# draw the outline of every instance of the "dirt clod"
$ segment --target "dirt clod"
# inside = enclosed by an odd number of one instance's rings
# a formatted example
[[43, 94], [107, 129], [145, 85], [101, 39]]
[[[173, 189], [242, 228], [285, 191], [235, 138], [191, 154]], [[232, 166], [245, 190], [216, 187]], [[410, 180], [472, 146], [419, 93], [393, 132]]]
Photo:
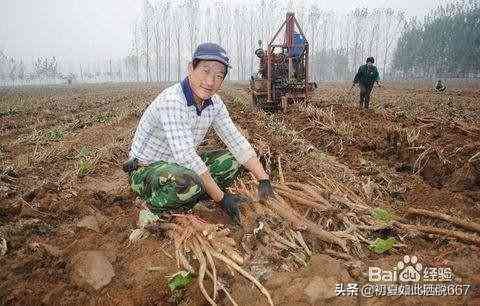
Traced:
[[112, 279], [115, 275], [114, 270], [108, 259], [102, 251], [84, 251], [75, 255], [71, 260], [72, 267], [71, 280], [78, 286], [90, 290], [92, 289], [97, 290], [109, 284]]

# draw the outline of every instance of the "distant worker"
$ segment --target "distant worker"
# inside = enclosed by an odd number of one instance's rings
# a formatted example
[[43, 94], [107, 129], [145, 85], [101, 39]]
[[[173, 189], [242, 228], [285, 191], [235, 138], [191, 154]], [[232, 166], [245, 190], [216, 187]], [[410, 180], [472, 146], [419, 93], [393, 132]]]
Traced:
[[379, 87], [380, 86], [378, 70], [374, 64], [374, 57], [368, 57], [365, 64], [359, 67], [358, 71], [355, 76], [352, 87], [356, 84], [359, 84], [360, 88], [360, 107], [369, 108], [370, 96], [375, 81]]
[[443, 84], [441, 80], [438, 80], [435, 85], [435, 90], [438, 92], [442, 92], [446, 90], [447, 89], [446, 85]]
[[[154, 213], [159, 213], [177, 209], [189, 210], [202, 198], [208, 196], [224, 210], [234, 223], [240, 223], [240, 214], [239, 207], [245, 199], [226, 190], [233, 182], [242, 168], [249, 170], [258, 181], [258, 197], [262, 202], [274, 194], [271, 182], [252, 147], [233, 122], [223, 101], [217, 93], [222, 85], [229, 68], [229, 59], [223, 47], [213, 43], [203, 43], [198, 46], [187, 68], [187, 77], [180, 82], [163, 90], [145, 110], [138, 124], [129, 155], [130, 159], [124, 165], [124, 169], [129, 175], [132, 189], [147, 202]], [[211, 126], [219, 137], [225, 143], [228, 150], [207, 151], [201, 154], [197, 153], [197, 149]]]
[[73, 74], [69, 74], [66, 78], [68, 86], [69, 85], [71, 85], [75, 77]]

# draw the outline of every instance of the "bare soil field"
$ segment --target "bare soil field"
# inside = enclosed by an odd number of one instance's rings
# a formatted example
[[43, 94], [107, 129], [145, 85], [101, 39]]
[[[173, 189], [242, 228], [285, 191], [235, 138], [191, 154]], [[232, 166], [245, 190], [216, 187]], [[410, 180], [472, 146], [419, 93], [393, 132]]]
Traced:
[[[293, 105], [284, 113], [268, 114], [251, 105], [247, 84], [227, 83], [220, 92], [234, 121], [254, 146], [269, 168], [280, 193], [295, 202], [288, 190], [298, 195], [295, 200], [307, 205], [308, 194], [320, 195], [328, 209], [317, 211], [313, 206], [296, 208], [296, 212], [336, 237], [340, 242], [327, 242], [314, 230], [302, 232], [307, 245], [302, 252], [296, 250], [295, 237], [285, 242], [276, 234], [289, 235], [292, 221], [279, 220], [257, 204], [242, 208], [245, 224], [241, 229], [231, 227], [226, 216], [207, 201], [194, 209], [193, 213], [203, 220], [221, 224], [230, 229], [238, 250], [244, 259], [243, 268], [261, 282], [276, 305], [480, 305], [480, 82], [450, 82], [447, 92], [436, 94], [426, 82], [385, 83], [383, 87], [374, 89], [371, 111], [357, 107], [357, 90], [344, 83], [321, 83], [307, 105]], [[0, 236], [6, 243], [6, 252], [0, 259], [0, 305], [208, 305], [196, 281], [183, 290], [170, 290], [167, 276], [178, 272], [175, 245], [169, 237], [157, 233], [134, 243], [129, 240], [130, 232], [135, 229], [142, 204], [130, 189], [128, 179], [120, 167], [126, 159], [136, 126], [144, 109], [167, 85], [130, 83], [16, 88], [0, 98]], [[456, 283], [472, 285], [467, 295], [429, 296], [336, 296], [335, 285], [342, 283], [367, 284], [369, 267], [373, 266], [388, 270], [400, 263], [405, 255], [416, 256], [424, 267], [449, 267], [454, 274]], [[227, 267], [217, 267], [223, 285], [239, 305], [267, 305], [267, 300], [254, 285], [236, 272], [233, 277]], [[89, 259], [85, 251], [99, 251], [108, 264], [96, 263], [99, 270], [110, 267], [100, 278], [110, 275], [104, 285], [94, 288], [82, 284], [79, 265]], [[367, 248], [375, 239], [393, 237], [398, 241], [394, 247], [380, 254]], [[200, 150], [221, 147], [220, 141], [211, 130]], [[374, 211], [391, 212], [386, 223], [368, 223]], [[237, 191], [249, 192], [249, 175], [242, 178], [246, 185], [235, 185]], [[226, 293], [218, 294], [216, 302], [221, 305], [230, 303]], [[258, 235], [263, 223], [272, 227], [265, 235]], [[205, 286], [210, 293], [213, 286], [205, 279]], [[278, 241], [267, 238], [274, 231]], [[290, 181], [290, 190], [281, 184]], [[304, 186], [317, 186], [316, 192]], [[436, 213], [425, 216], [424, 210]]]

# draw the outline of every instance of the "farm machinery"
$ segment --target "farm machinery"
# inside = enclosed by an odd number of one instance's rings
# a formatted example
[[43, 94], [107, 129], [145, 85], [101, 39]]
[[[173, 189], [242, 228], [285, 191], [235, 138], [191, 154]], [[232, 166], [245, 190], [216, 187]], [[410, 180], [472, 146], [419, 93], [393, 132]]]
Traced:
[[[253, 103], [257, 106], [267, 111], [284, 111], [291, 103], [307, 101], [309, 92], [313, 91], [317, 84], [308, 81], [309, 67], [309, 45], [301, 28], [293, 13], [290, 12], [286, 14], [286, 19], [276, 33], [268, 45], [265, 51], [261, 46], [261, 41], [259, 41], [259, 48], [255, 51], [255, 55], [259, 58], [259, 65], [258, 72], [250, 78], [250, 90], [252, 95]], [[283, 41], [278, 42], [280, 34], [283, 29], [284, 33]]]

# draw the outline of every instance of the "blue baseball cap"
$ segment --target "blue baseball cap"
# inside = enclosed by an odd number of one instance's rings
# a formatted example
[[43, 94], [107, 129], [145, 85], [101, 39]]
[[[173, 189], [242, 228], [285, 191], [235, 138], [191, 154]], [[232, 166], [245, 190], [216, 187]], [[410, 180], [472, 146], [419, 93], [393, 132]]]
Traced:
[[229, 64], [229, 59], [225, 51], [222, 47], [217, 44], [213, 43], [203, 43], [198, 45], [196, 49], [193, 54], [192, 60], [198, 59], [201, 60], [214, 60], [220, 62], [226, 66], [230, 68], [232, 67]]

